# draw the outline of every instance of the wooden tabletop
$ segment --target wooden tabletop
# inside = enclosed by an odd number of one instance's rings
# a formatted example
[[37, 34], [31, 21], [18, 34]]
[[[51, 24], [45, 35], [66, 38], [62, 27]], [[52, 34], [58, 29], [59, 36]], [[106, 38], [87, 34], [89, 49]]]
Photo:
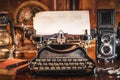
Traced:
[[[27, 72], [21, 74], [21, 75], [14, 76], [0, 75], [0, 80], [120, 80], [120, 75], [110, 75], [105, 72], [96, 72], [96, 75], [86, 76], [88, 75], [82, 76], [72, 76], [74, 77], [69, 76], [65, 77], [61, 76], [55, 77], [56, 76], [52, 77], [54, 76], [48, 76], [46, 75], [45, 77], [37, 76], [39, 77], [34, 77], [30, 75], [29, 71], [25, 71]], [[116, 65], [120, 66], [120, 60], [117, 60], [113, 63]]]

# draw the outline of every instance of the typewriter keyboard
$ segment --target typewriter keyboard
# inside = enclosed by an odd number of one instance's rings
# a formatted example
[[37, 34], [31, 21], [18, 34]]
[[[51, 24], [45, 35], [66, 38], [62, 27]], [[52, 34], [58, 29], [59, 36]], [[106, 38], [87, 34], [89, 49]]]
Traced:
[[90, 58], [87, 55], [83, 48], [79, 47], [76, 48], [68, 51], [62, 52], [53, 50], [47, 47], [42, 49], [41, 49], [38, 54], [34, 59], [30, 61], [29, 68], [31, 72], [32, 75], [38, 75], [36, 74], [40, 75], [38, 74], [42, 75], [40, 74], [47, 75], [45, 74], [49, 75], [47, 74], [53, 75], [51, 74], [55, 75], [60, 74], [61, 76], [61, 74], [65, 75], [65, 74], [69, 76], [70, 75], [74, 75], [78, 74], [82, 75], [92, 73], [94, 74], [95, 66], [96, 68], [94, 61]]
[[39, 58], [41, 59], [35, 59], [37, 60], [31, 63], [32, 67], [31, 68], [35, 70], [41, 71], [56, 70], [83, 70], [90, 69], [94, 68], [94, 64], [91, 62], [87, 60], [89, 59], [81, 58], [45, 58], [47, 59], [43, 58]]

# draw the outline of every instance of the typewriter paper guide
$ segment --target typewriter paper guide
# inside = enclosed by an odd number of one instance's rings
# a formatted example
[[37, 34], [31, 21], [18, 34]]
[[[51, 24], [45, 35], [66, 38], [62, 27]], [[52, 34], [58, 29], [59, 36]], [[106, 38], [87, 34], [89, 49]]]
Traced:
[[65, 33], [72, 34], [82, 35], [85, 34], [85, 30], [87, 29], [89, 35], [90, 33], [90, 24], [89, 15], [89, 11], [45, 11], [47, 12], [42, 12], [36, 13], [35, 17], [33, 19], [33, 26], [36, 31], [36, 35], [45, 35], [57, 33], [61, 30]]

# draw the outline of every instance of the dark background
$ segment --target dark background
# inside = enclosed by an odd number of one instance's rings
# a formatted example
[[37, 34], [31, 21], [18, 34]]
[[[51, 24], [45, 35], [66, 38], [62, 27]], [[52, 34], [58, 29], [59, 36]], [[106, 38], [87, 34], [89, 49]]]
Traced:
[[[99, 9], [115, 9], [116, 13], [116, 20], [115, 27], [117, 27], [118, 23], [119, 21], [120, 23], [120, 7], [119, 3], [120, 5], [120, 0], [119, 0], [35, 0], [38, 1], [44, 5], [49, 8], [50, 11], [54, 11], [55, 10], [59, 11], [68, 10], [89, 10], [90, 12], [90, 22], [91, 28], [95, 28], [96, 26], [96, 10]], [[19, 5], [20, 5], [24, 2], [29, 0], [0, 0], [0, 11], [7, 11], [9, 12], [9, 16], [12, 17], [14, 17], [14, 14]], [[56, 3], [54, 2], [56, 1]]]

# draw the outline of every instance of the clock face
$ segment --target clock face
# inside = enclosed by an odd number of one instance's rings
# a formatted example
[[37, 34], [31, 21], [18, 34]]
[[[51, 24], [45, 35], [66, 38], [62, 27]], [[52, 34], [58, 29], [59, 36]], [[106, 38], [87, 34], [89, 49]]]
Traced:
[[23, 23], [27, 22], [28, 21], [32, 18], [32, 13], [30, 8], [28, 7], [24, 8], [23, 8], [19, 14], [18, 17], [18, 22]]
[[22, 23], [26, 25], [32, 25], [33, 24], [32, 21], [33, 23], [33, 18], [35, 15], [35, 13], [42, 11], [40, 8], [32, 6], [26, 6], [28, 7], [24, 7], [24, 8], [20, 10], [19, 15], [17, 17], [17, 21], [18, 23]]
[[22, 25], [20, 24], [29, 25], [33, 25], [33, 18], [37, 12], [43, 11], [47, 11], [49, 9], [47, 7], [38, 1], [26, 1], [22, 3], [21, 3], [17, 8], [14, 15], [15, 24], [19, 24]]

